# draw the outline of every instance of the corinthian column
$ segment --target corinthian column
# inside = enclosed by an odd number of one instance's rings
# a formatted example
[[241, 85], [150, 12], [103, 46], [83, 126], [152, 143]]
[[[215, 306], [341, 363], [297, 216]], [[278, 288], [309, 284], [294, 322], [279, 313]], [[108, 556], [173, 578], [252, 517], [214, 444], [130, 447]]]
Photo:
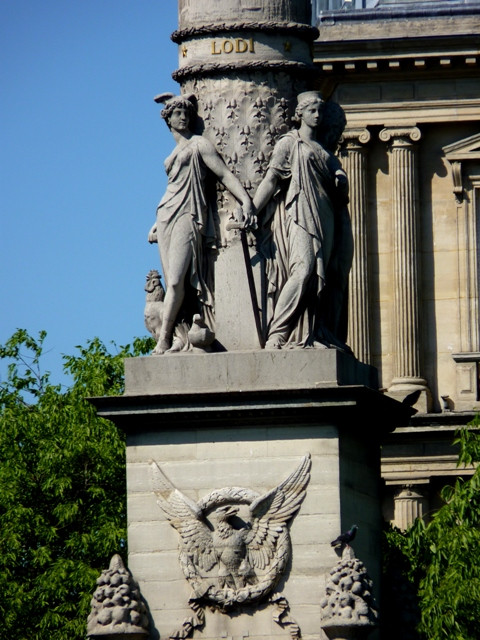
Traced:
[[367, 196], [366, 173], [366, 160], [367, 150], [365, 145], [370, 141], [371, 135], [367, 129], [345, 129], [341, 151], [342, 164], [348, 176], [350, 188], [350, 212], [355, 249], [349, 283], [349, 309], [348, 342], [358, 359], [366, 363], [370, 363], [370, 338], [367, 241]]
[[392, 186], [394, 265], [394, 337], [395, 353], [394, 376], [388, 393], [400, 400], [416, 390], [420, 392], [416, 406], [420, 411], [427, 411], [430, 398], [426, 381], [421, 374], [420, 306], [418, 233], [419, 217], [417, 163], [417, 152], [416, 143], [420, 140], [421, 132], [417, 127], [406, 128], [386, 127], [378, 134], [382, 141], [390, 143], [390, 163]]

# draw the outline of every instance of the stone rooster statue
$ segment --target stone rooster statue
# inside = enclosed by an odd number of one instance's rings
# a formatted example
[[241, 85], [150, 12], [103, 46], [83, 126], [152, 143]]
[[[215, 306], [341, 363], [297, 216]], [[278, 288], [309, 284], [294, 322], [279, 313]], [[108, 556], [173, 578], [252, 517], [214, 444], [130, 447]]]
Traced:
[[144, 312], [145, 325], [147, 329], [152, 335], [154, 339], [158, 342], [160, 336], [160, 332], [162, 324], [163, 310], [163, 303], [165, 295], [165, 291], [162, 285], [160, 273], [156, 270], [152, 270], [147, 274], [145, 287], [146, 295], [146, 302]]

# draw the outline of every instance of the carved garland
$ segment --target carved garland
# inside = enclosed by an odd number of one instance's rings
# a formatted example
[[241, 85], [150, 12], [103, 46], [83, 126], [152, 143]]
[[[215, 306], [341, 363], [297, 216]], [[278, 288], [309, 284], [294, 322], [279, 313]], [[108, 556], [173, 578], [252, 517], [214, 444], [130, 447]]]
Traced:
[[286, 72], [291, 73], [311, 75], [313, 73], [317, 74], [321, 71], [312, 64], [303, 63], [294, 61], [250, 61], [252, 62], [232, 63], [209, 63], [186, 66], [172, 73], [172, 77], [176, 82], [181, 82], [192, 77], [223, 74], [229, 72], [239, 73], [241, 72], [264, 71]]
[[[299, 640], [301, 637], [301, 630], [297, 622], [290, 614], [290, 609], [288, 601], [286, 597], [279, 593], [275, 592], [269, 596], [268, 603], [276, 608], [277, 612], [273, 614], [273, 621], [282, 628], [288, 629], [290, 636], [293, 640]], [[194, 615], [186, 618], [183, 622], [181, 627], [169, 636], [169, 640], [185, 640], [193, 635], [194, 629], [201, 629], [205, 623], [205, 610], [196, 598], [191, 598], [188, 603]]]
[[294, 34], [307, 39], [313, 41], [319, 37], [319, 32], [317, 28], [312, 26], [301, 23], [289, 22], [276, 22], [272, 21], [266, 22], [255, 22], [230, 23], [215, 23], [207, 25], [196, 26], [174, 31], [171, 35], [171, 39], [176, 43], [180, 43], [184, 40], [197, 36], [224, 32], [243, 31], [252, 31], [279, 34]]

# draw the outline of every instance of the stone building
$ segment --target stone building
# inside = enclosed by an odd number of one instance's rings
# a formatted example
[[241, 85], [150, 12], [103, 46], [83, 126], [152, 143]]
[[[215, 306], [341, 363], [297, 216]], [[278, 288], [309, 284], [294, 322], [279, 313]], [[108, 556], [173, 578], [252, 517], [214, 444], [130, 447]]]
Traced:
[[346, 110], [347, 124], [341, 154], [351, 182], [351, 210], [356, 250], [350, 284], [349, 342], [358, 358], [378, 367], [381, 387], [398, 400], [416, 392], [418, 412], [408, 427], [397, 429], [383, 445], [382, 474], [385, 485], [384, 515], [400, 527], [408, 525], [416, 515], [427, 514], [439, 504], [438, 489], [458, 475], [472, 472], [456, 468], [456, 454], [451, 445], [456, 428], [471, 421], [480, 406], [479, 375], [480, 351], [479, 320], [480, 112], [480, 4], [478, 0], [424, 1], [360, 0], [313, 0], [314, 20], [321, 33], [314, 46], [314, 58], [319, 70], [318, 85], [326, 97], [334, 97]]

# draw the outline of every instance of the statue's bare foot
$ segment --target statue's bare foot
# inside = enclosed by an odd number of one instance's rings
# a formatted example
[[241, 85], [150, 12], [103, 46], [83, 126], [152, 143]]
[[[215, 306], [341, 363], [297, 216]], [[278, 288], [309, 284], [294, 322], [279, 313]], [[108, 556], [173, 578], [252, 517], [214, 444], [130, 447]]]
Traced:
[[268, 339], [265, 345], [265, 349], [268, 350], [277, 350], [282, 349], [284, 342], [281, 337], [280, 338], [279, 336]]
[[168, 338], [164, 338], [159, 340], [155, 348], [152, 353], [152, 355], [162, 355], [171, 348], [171, 342]]

